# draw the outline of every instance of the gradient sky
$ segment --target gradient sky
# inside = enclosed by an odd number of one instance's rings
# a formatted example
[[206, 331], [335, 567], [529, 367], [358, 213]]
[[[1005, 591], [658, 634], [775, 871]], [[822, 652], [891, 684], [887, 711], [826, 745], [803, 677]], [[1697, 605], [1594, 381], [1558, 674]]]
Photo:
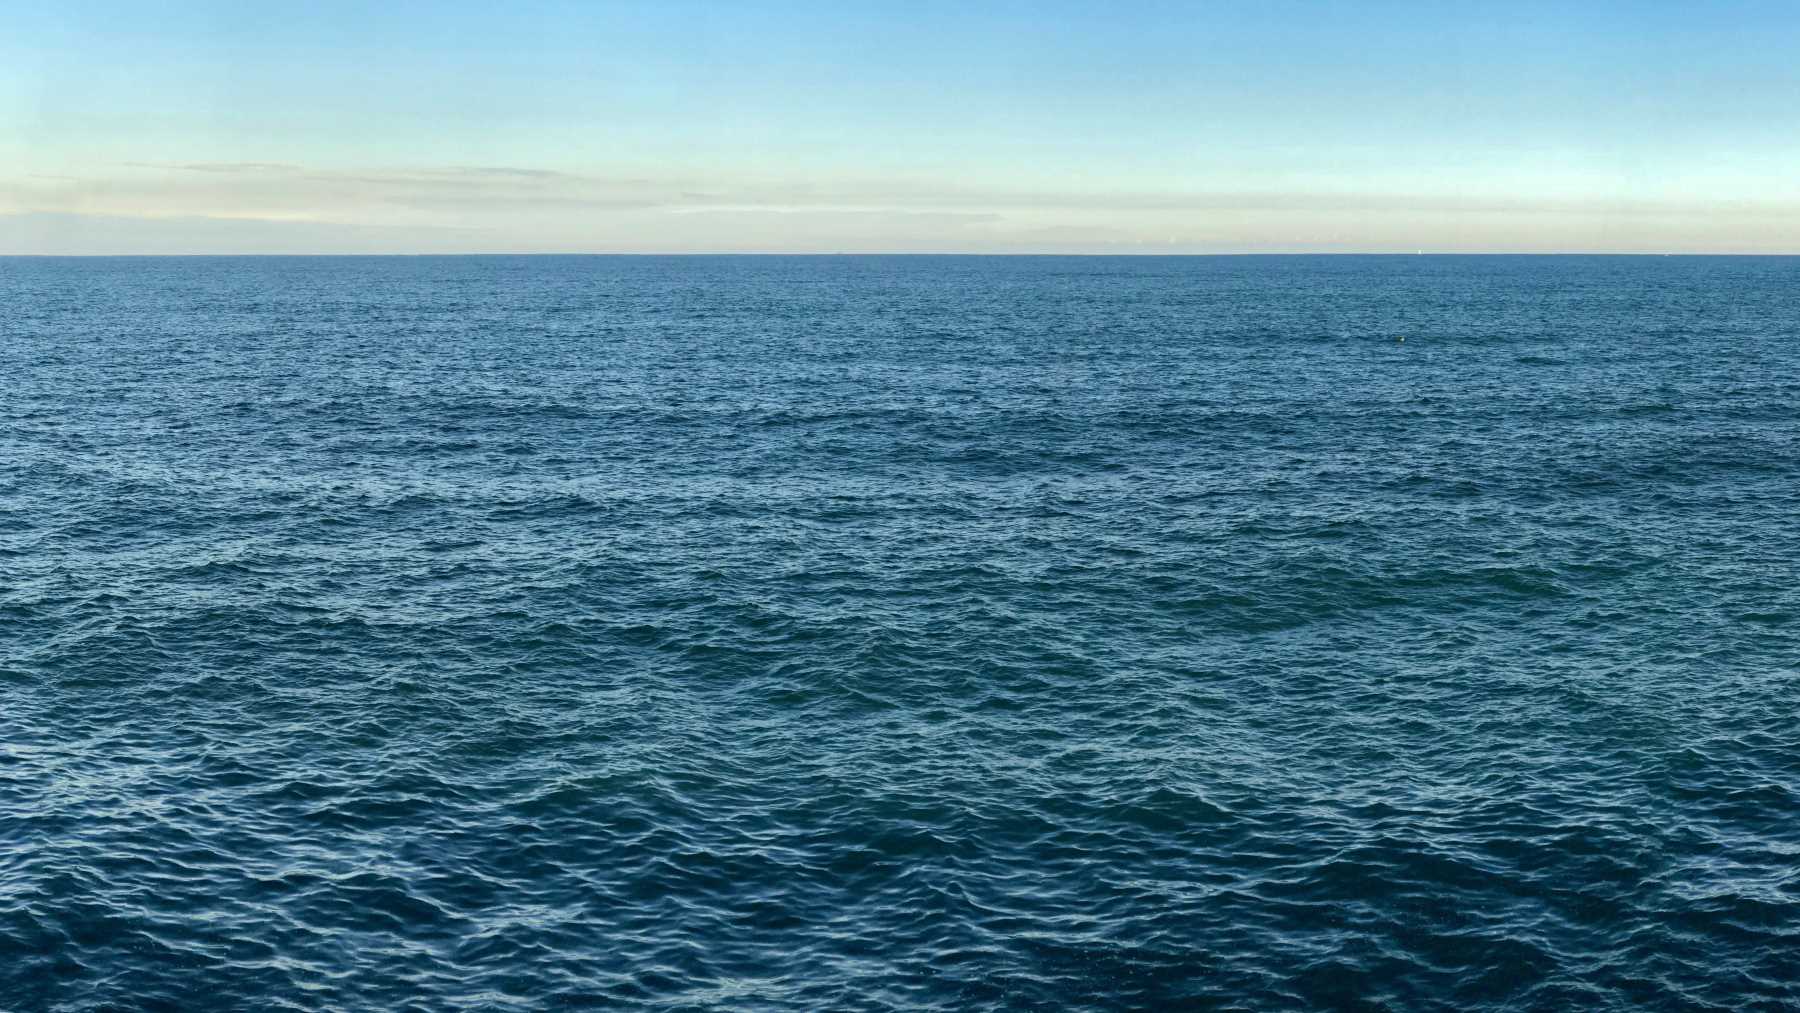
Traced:
[[0, 12], [0, 253], [883, 251], [1010, 252], [1572, 251], [1800, 253], [1800, 3], [1783, 2], [1241, 2], [602, 2], [178, 3], [11, 0]]

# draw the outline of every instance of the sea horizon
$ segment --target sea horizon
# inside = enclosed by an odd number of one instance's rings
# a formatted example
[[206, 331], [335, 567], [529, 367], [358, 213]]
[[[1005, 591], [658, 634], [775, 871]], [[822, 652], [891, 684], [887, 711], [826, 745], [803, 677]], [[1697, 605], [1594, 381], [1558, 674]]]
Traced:
[[266, 0], [13, 0], [0, 55], [0, 1013], [521, 1013], [588, 1008], [637, 1013], [1326, 1013], [1798, 1013], [1800, 983], [1800, 4], [1770, 0], [1487, 3], [667, 0], [273, 4]]
[[1409, 253], [1398, 251], [1323, 251], [1164, 253], [1112, 252], [1099, 253], [1067, 252], [872, 251], [572, 251], [430, 252], [337, 252], [315, 253], [251, 252], [137, 253], [0, 253], [0, 259], [121, 259], [257, 257], [276, 258], [312, 257], [383, 258], [527, 257], [795, 257], [1044, 258], [1139, 258], [1162, 259], [1350, 257], [1382, 258], [1455, 257], [1476, 258], [1529, 257], [1548, 258], [1789, 258], [1800, 257], [1800, 252], [1672, 252], [1630, 251], [1454, 251]]

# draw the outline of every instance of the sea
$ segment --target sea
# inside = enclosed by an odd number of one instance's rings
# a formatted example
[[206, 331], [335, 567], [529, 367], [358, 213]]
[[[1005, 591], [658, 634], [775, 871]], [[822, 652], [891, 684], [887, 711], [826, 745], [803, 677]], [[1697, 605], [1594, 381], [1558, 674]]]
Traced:
[[0, 1010], [35, 1011], [1792, 1010], [1800, 1007], [1800, 258], [1535, 256], [1019, 257], [475, 257], [0, 258]]

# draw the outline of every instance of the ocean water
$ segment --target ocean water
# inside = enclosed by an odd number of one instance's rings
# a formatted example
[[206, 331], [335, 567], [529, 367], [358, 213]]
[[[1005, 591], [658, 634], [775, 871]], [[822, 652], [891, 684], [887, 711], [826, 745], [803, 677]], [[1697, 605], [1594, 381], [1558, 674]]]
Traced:
[[488, 258], [0, 259], [0, 1010], [339, 1010], [1796, 1009], [1800, 992], [1800, 258]]

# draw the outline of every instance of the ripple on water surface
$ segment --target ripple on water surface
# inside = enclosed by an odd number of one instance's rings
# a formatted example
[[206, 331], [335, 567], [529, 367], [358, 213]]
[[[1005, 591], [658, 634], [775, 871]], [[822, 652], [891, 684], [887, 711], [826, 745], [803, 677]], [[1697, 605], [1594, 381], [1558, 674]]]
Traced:
[[605, 258], [0, 260], [0, 683], [0, 1009], [1027, 1009], [1093, 1008], [1790, 1009], [1800, 1003], [1800, 599], [1792, 582], [1800, 554], [1800, 262], [1779, 258]]

